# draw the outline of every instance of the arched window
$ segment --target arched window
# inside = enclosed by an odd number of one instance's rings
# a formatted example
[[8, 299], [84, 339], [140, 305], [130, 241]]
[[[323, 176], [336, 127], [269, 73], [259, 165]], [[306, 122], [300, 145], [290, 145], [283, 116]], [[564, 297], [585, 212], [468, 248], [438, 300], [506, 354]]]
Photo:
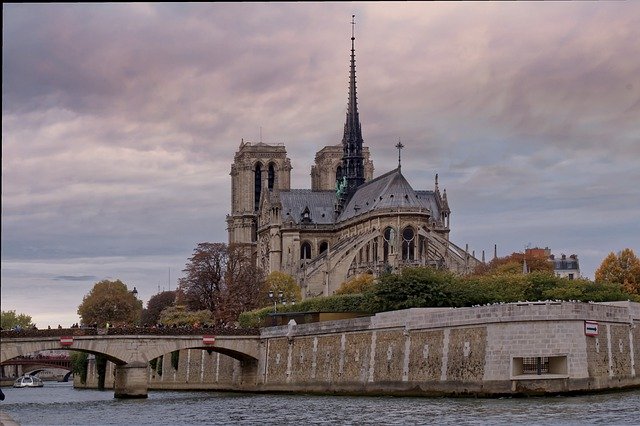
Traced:
[[307, 260], [311, 259], [311, 245], [309, 242], [305, 242], [301, 244], [300, 258], [303, 260]]
[[402, 236], [402, 260], [414, 260], [415, 254], [414, 256], [415, 248], [415, 233], [412, 227], [409, 226], [403, 229]]
[[321, 254], [327, 251], [328, 249], [328, 242], [326, 241], [322, 241], [319, 245], [319, 254]]
[[254, 198], [255, 204], [254, 208], [256, 211], [258, 210], [261, 193], [262, 171], [262, 166], [259, 162], [255, 167], [254, 178]]
[[269, 165], [268, 172], [268, 188], [269, 190], [273, 190], [274, 185], [275, 181], [275, 167], [274, 163], [270, 163]]
[[387, 227], [383, 233], [383, 260], [386, 264], [388, 261], [389, 254], [393, 254], [394, 250], [393, 248], [395, 244], [395, 230], [391, 227]]

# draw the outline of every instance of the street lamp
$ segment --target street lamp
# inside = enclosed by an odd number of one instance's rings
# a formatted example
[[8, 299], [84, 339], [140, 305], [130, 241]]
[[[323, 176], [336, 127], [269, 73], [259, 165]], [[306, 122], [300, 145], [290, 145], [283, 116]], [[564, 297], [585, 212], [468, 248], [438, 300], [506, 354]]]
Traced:
[[138, 295], [138, 292], [135, 286], [134, 285], [134, 289], [131, 292], [134, 296], [136, 299]]
[[274, 313], [278, 312], [277, 311], [277, 304], [278, 302], [282, 303], [284, 299], [283, 298], [283, 293], [282, 291], [278, 292], [278, 297], [276, 298], [273, 291], [271, 289], [268, 294], [269, 298], [273, 301], [274, 305]]

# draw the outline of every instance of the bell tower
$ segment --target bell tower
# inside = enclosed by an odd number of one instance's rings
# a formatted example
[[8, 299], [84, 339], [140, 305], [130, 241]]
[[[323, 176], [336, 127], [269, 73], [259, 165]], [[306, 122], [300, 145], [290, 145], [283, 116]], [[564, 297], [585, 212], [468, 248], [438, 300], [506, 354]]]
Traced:
[[260, 142], [255, 144], [242, 140], [231, 166], [231, 212], [227, 217], [228, 244], [255, 244], [257, 240], [257, 221], [259, 204], [263, 191], [282, 190], [290, 190], [291, 163], [283, 144], [268, 144]]

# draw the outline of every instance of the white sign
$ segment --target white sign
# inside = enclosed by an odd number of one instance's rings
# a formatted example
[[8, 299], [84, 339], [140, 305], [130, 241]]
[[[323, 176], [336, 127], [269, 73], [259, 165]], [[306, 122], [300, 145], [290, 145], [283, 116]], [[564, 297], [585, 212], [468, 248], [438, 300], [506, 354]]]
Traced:
[[585, 321], [585, 328], [584, 328], [586, 337], [587, 336], [597, 336], [598, 334], [598, 322], [594, 321]]

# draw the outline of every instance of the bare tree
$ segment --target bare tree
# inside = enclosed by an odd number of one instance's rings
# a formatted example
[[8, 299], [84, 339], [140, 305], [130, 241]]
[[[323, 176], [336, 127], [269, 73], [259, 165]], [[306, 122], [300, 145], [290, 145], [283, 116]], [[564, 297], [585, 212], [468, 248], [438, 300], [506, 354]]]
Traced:
[[255, 267], [243, 246], [228, 246], [223, 243], [199, 243], [184, 270], [185, 276], [179, 280], [178, 300], [185, 303], [189, 309], [194, 311], [206, 309], [210, 311], [216, 323], [227, 323], [235, 321], [241, 312], [260, 306], [264, 298], [263, 292], [264, 274], [259, 268]]

